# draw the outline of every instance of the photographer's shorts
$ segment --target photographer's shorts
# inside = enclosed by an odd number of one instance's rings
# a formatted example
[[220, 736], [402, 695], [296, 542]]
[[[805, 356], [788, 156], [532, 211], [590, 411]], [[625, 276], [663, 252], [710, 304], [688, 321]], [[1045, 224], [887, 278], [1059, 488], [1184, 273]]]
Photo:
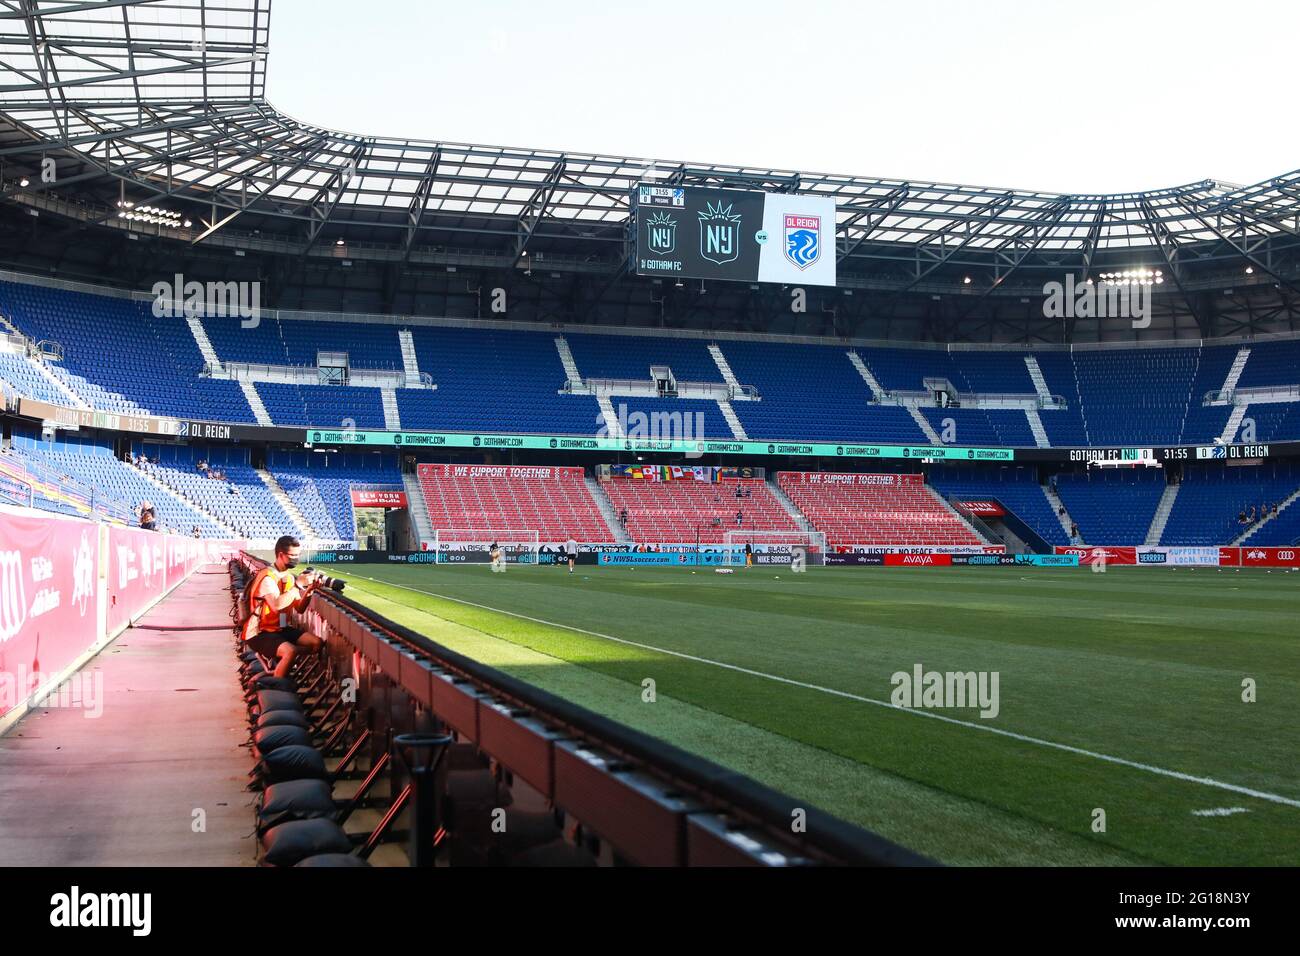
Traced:
[[264, 631], [260, 632], [252, 638], [245, 642], [247, 647], [265, 658], [272, 659], [277, 658], [279, 646], [284, 643], [296, 643], [303, 633], [301, 629], [293, 627], [288, 627], [272, 631]]

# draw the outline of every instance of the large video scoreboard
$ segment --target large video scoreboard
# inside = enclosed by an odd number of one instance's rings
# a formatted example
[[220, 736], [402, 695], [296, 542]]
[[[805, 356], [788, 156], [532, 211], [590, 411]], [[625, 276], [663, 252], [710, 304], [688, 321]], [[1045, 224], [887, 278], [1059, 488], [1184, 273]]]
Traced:
[[799, 195], [663, 185], [641, 184], [633, 189], [636, 227], [636, 272], [641, 275], [809, 285], [836, 285], [835, 228], [835, 205], [833, 199]]

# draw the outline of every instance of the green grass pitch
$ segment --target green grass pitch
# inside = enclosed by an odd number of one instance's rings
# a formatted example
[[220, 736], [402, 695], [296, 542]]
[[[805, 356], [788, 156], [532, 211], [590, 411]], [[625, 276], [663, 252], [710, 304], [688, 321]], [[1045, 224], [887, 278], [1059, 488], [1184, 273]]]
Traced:
[[[712, 570], [524, 567], [493, 575], [486, 566], [352, 566], [335, 566], [349, 580], [348, 595], [457, 651], [746, 774], [948, 864], [1251, 865], [1300, 863], [1300, 574], [1112, 567], [1105, 575], [1074, 569], [811, 569], [803, 575], [772, 567], [717, 576]], [[890, 706], [893, 673], [925, 670], [998, 672], [999, 714], [986, 720], [975, 707], [919, 711]], [[1255, 682], [1257, 701], [1243, 702], [1244, 680]], [[642, 699], [645, 679], [654, 680], [654, 702]]]

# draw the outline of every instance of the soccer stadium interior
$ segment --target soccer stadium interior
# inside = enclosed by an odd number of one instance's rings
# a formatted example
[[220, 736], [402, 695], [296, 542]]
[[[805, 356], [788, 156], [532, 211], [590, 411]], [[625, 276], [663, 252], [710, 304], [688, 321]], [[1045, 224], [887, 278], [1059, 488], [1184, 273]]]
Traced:
[[[451, 642], [469, 618], [418, 619], [397, 588], [547, 627], [577, 594], [538, 607], [491, 595], [569, 576], [725, 587], [798, 558], [846, 589], [916, 573], [1084, 581], [1111, 562], [1129, 580], [1176, 570], [1291, 571], [1300, 529], [1300, 171], [1244, 187], [1211, 181], [1119, 195], [1070, 195], [354, 135], [311, 126], [279, 112], [264, 95], [271, 15], [267, 0], [19, 4], [0, 24], [0, 385], [3, 395], [0, 669], [12, 674], [0, 711], [0, 864], [349, 866], [922, 863], [970, 859], [870, 816], [812, 810], [814, 825], [790, 832], [790, 810], [820, 799], [648, 728]], [[834, 206], [814, 255], [836, 267], [830, 284], [643, 274], [635, 197], [646, 187], [814, 199]], [[298, 622], [324, 643], [278, 677], [274, 660], [236, 642], [243, 592], [287, 534], [346, 589], [321, 588]], [[212, 806], [204, 840], [168, 837], [127, 821], [143, 801]], [[1147, 302], [1140, 317], [1045, 309], [1046, 285], [1068, 279], [1071, 288]], [[85, 725], [48, 695], [92, 672], [104, 676], [104, 720]], [[630, 594], [623, 612], [649, 630], [694, 625], [689, 605], [671, 609]], [[53, 737], [97, 796], [49, 796], [50, 780], [70, 772], [37, 744]], [[1119, 847], [1146, 861], [1195, 862], [1162, 845]], [[56, 836], [73, 817], [98, 836], [73, 850]], [[604, 634], [574, 614], [556, 625]], [[1050, 851], [998, 862], [1052, 862]], [[481, 628], [510, 639], [504, 617]], [[138, 773], [115, 772], [129, 750]]]

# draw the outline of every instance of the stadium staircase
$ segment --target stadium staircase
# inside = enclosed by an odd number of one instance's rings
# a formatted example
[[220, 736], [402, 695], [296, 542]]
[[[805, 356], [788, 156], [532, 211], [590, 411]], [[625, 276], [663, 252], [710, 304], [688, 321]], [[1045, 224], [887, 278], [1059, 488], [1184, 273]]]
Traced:
[[1050, 447], [1050, 441], [1043, 425], [1041, 417], [1036, 409], [1025, 409], [1025, 414], [1028, 421], [1031, 433], [1033, 436], [1037, 447], [1042, 448]]
[[608, 496], [597, 480], [589, 474], [584, 474], [584, 482], [612, 535], [617, 543], [627, 545], [633, 544], [632, 538], [623, 527], [613, 506]]
[[179, 499], [190, 508], [201, 515], [221, 530], [223, 534], [233, 537], [241, 536], [240, 532], [229, 523], [221, 518], [185, 492], [183, 488], [174, 486], [163, 481], [150, 470], [125, 465], [143, 480], [168, 497]]
[[406, 387], [411, 388], [419, 388], [421, 384], [421, 375], [413, 337], [410, 329], [401, 329], [398, 333]]
[[611, 438], [620, 438], [624, 437], [621, 423], [608, 395], [602, 393], [597, 399], [607, 436]]
[[297, 505], [284, 490], [277, 479], [268, 471], [262, 468], [256, 468], [256, 474], [293, 522], [298, 533], [307, 532], [303, 537], [314, 537], [318, 539], [326, 539], [333, 538], [332, 529], [318, 529], [309, 522]]
[[[1278, 505], [1278, 511], [1276, 515], [1270, 514], [1250, 527], [1247, 531], [1240, 535], [1232, 542], [1232, 546], [1245, 546], [1261, 529], [1268, 527], [1274, 521], [1280, 521], [1290, 506], [1300, 499], [1300, 488], [1293, 492]], [[1285, 517], [1291, 518], [1290, 514]]]
[[898, 545], [975, 546], [987, 543], [940, 497], [923, 483], [811, 484], [798, 479], [797, 473], [782, 472], [777, 474], [777, 482], [797, 508], [826, 536], [828, 545]]
[[741, 385], [728, 361], [717, 344], [708, 344], [707, 349], [723, 378], [724, 382], [737, 391], [741, 390]]
[[380, 392], [385, 428], [391, 431], [398, 431], [402, 429], [396, 397], [395, 389], [389, 388], [381, 388]]
[[430, 513], [420, 481], [415, 474], [403, 473], [402, 482], [406, 492], [408, 501], [408, 510], [418, 543], [432, 542], [434, 538], [434, 529], [430, 520]]
[[801, 531], [816, 531], [812, 523], [798, 508], [774, 480], [766, 484], [774, 498], [780, 503]]
[[[634, 541], [659, 546], [673, 544], [692, 545], [698, 539], [701, 543], [722, 544], [727, 531], [763, 530], [801, 531], [787, 510], [772, 496], [764, 479], [727, 479], [717, 483], [689, 480], [658, 481], [634, 478], [612, 478], [603, 485], [616, 513], [625, 508], [628, 512], [627, 530]], [[737, 485], [750, 491], [750, 497], [736, 498]], [[739, 526], [734, 519], [738, 511], [744, 516]]]
[[217, 373], [224, 372], [224, 366], [210, 340], [200, 318], [196, 316], [186, 316], [186, 322], [201, 355], [207, 364], [210, 371]]
[[1087, 474], [1067, 473], [1057, 477], [1057, 490], [1072, 521], [1079, 526], [1081, 538], [1093, 545], [1130, 545], [1144, 539], [1166, 486], [1163, 474], [1152, 474], [1156, 469], [1147, 470], [1091, 469]]
[[1158, 546], [1177, 498], [1181, 484], [1168, 484], [1165, 489], [1158, 504], [1144, 542], [1148, 546]]
[[982, 521], [973, 520], [956, 509], [948, 499], [927, 483], [923, 486], [927, 493], [942, 507], [949, 512], [954, 520], [969, 529], [972, 534], [983, 543], [995, 543], [997, 539]]
[[[1222, 386], [1222, 391], [1226, 393], [1235, 389], [1241, 377], [1251, 353], [1251, 348], [1243, 346], [1238, 350]], [[1199, 400], [1199, 396], [1192, 395], [1193, 400]]]
[[1025, 355], [1024, 361], [1035, 390], [1040, 399], [1047, 401], [1052, 401], [1052, 394], [1036, 358], [1031, 355]]
[[[15, 377], [30, 380], [34, 374], [47, 385], [48, 397], [55, 399], [58, 404], [67, 404], [80, 409], [90, 409], [91, 405], [83, 399], [68, 383], [56, 376], [41, 358], [37, 357], [37, 350], [31, 339], [15, 326], [4, 316], [0, 314], [0, 323], [17, 341], [11, 340], [6, 351], [14, 357], [8, 361], [15, 366], [23, 365], [29, 373]], [[23, 381], [12, 382], [20, 392], [27, 392], [22, 387]]]
[[853, 351], [846, 353], [850, 362], [868, 386], [874, 398], [879, 401], [884, 395], [884, 390], [875, 377], [865, 364], [859, 354]]
[[1071, 521], [1067, 509], [1065, 514], [1060, 513], [1064, 503], [1049, 484], [1041, 484], [1041, 490], [1047, 500], [1052, 513], [1056, 518], [1065, 534], [1068, 542], [1071, 528]]
[[65, 397], [71, 406], [81, 409], [88, 409], [92, 407], [90, 403], [84, 400], [66, 383], [59, 378], [43, 360], [33, 359], [31, 363], [35, 368], [56, 390]]
[[721, 398], [717, 403], [722, 415], [730, 429], [734, 437], [738, 440], [748, 440], [748, 436], [733, 407], [730, 401]]
[[562, 366], [566, 374], [567, 382], [572, 390], [578, 390], [584, 388], [581, 375], [568, 342], [563, 336], [556, 336], [554, 341]]
[[907, 410], [914, 421], [924, 434], [928, 441], [933, 445], [939, 445], [943, 444], [942, 440], [929, 421], [920, 410], [920, 409], [913, 405], [907, 405]]
[[273, 425], [272, 419], [253, 383], [241, 378], [238, 382], [239, 387], [246, 399], [258, 425]]
[[1249, 407], [1246, 403], [1234, 406], [1227, 423], [1219, 437], [1220, 442], [1226, 444], [1232, 443]]

